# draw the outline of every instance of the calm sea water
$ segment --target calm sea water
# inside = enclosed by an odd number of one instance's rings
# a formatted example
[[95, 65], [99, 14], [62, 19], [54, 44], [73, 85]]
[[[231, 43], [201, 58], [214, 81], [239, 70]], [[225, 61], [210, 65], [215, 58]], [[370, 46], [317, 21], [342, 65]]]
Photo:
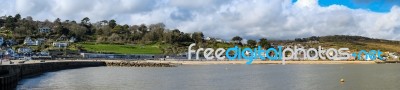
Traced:
[[[400, 64], [387, 64], [365, 65], [354, 65], [346, 64], [344, 65], [193, 65], [164, 68], [156, 67], [95, 67], [72, 69], [45, 73], [39, 76], [25, 79], [19, 82], [17, 89], [25, 89], [50, 90], [54, 89], [61, 90], [147, 90], [222, 90], [258, 90], [262, 89], [275, 90], [346, 90], [400, 90]], [[343, 83], [339, 82], [342, 77], [346, 81]]]

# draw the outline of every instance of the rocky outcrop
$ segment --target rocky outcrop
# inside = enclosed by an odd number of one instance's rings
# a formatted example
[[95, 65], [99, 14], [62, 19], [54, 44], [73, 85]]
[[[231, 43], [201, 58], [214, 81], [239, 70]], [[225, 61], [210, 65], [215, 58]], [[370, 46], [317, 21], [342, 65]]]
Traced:
[[150, 62], [134, 61], [129, 61], [131, 62], [127, 61], [108, 61], [110, 62], [106, 62], [106, 66], [118, 66], [133, 67], [175, 67], [175, 65], [170, 63], [156, 63]]

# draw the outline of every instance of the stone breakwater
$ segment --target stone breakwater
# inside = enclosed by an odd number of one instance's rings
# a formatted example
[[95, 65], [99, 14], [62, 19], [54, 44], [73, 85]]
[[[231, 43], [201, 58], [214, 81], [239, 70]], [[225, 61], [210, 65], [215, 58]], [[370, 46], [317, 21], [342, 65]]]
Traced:
[[41, 74], [46, 72], [60, 70], [76, 68], [85, 67], [106, 66], [111, 66], [142, 67], [175, 67], [175, 65], [167, 63], [157, 63], [141, 61], [129, 61], [131, 62], [125, 61], [119, 61], [115, 60], [117, 61], [65, 61], [55, 62], [35, 63], [20, 64], [8, 65], [0, 65], [0, 90], [10, 90], [15, 89], [18, 83], [18, 81], [25, 77], [27, 77]]
[[86, 67], [103, 66], [106, 64], [103, 62], [98, 62], [92, 61], [94, 62], [90, 62], [84, 61], [86, 62], [73, 61], [75, 62], [56, 62], [36, 63], [23, 64], [7, 65], [0, 65], [0, 90], [6, 90], [15, 89], [16, 85], [17, 85], [19, 80], [20, 80], [24, 77], [27, 77], [37, 75], [46, 72], [59, 70], [75, 68]]
[[113, 61], [109, 62], [105, 62], [106, 64], [106, 66], [116, 66], [131, 67], [175, 67], [175, 65], [170, 63], [162, 63], [150, 62], [134, 61]]

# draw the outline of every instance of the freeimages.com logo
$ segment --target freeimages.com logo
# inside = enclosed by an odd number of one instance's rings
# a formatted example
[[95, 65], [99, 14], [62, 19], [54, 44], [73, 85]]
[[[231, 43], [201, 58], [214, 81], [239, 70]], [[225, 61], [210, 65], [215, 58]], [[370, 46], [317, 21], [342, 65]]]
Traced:
[[[275, 48], [262, 49], [260, 45], [256, 48], [240, 48], [237, 46], [231, 47], [226, 50], [223, 48], [218, 48], [215, 50], [212, 48], [200, 48], [197, 50], [192, 50], [192, 47], [196, 45], [196, 44], [192, 43], [188, 48], [188, 58], [190, 61], [192, 57], [192, 53], [195, 53], [197, 61], [199, 58], [200, 52], [204, 52], [202, 53], [205, 59], [209, 60], [216, 59], [220, 60], [224, 60], [227, 58], [230, 60], [247, 60], [246, 64], [250, 64], [252, 63], [254, 59], [266, 60], [266, 59], [274, 61], [279, 60], [281, 60], [284, 65], [286, 60], [320, 60], [318, 59], [326, 60], [324, 59], [333, 60], [348, 60], [352, 57], [351, 56], [355, 57], [360, 60], [362, 59], [369, 60], [374, 60], [378, 59], [383, 60], [382, 56], [381, 58], [382, 52], [379, 50], [371, 50], [368, 52], [365, 50], [361, 50], [357, 53], [355, 52], [351, 54], [349, 52], [349, 48], [338, 48], [340, 49], [330, 48], [326, 50], [325, 50], [320, 46], [319, 45], [318, 49], [314, 48], [309, 48], [307, 49], [303, 48], [299, 48], [295, 45], [294, 49], [287, 47], [283, 49], [283, 46], [279, 46]], [[303, 55], [300, 58], [299, 55]]]

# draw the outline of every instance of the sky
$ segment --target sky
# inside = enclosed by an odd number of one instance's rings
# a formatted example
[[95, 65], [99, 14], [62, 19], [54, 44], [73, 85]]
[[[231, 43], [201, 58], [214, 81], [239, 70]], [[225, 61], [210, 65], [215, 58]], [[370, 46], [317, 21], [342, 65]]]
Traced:
[[202, 32], [207, 36], [220, 38], [228, 40], [235, 36], [240, 36], [246, 39], [255, 39], [262, 38], [282, 40], [315, 36], [338, 35], [356, 35], [374, 38], [393, 40], [400, 40], [400, 0], [304, 0], [0, 0], [0, 15], [14, 15], [19, 13], [24, 17], [31, 16], [36, 20], [48, 20], [52, 21], [57, 18], [61, 18], [61, 20], [74, 20], [79, 21], [85, 17], [89, 17], [92, 23], [102, 20], [116, 19], [117, 23], [133, 25], [163, 23], [170, 29], [178, 29], [185, 32]]

